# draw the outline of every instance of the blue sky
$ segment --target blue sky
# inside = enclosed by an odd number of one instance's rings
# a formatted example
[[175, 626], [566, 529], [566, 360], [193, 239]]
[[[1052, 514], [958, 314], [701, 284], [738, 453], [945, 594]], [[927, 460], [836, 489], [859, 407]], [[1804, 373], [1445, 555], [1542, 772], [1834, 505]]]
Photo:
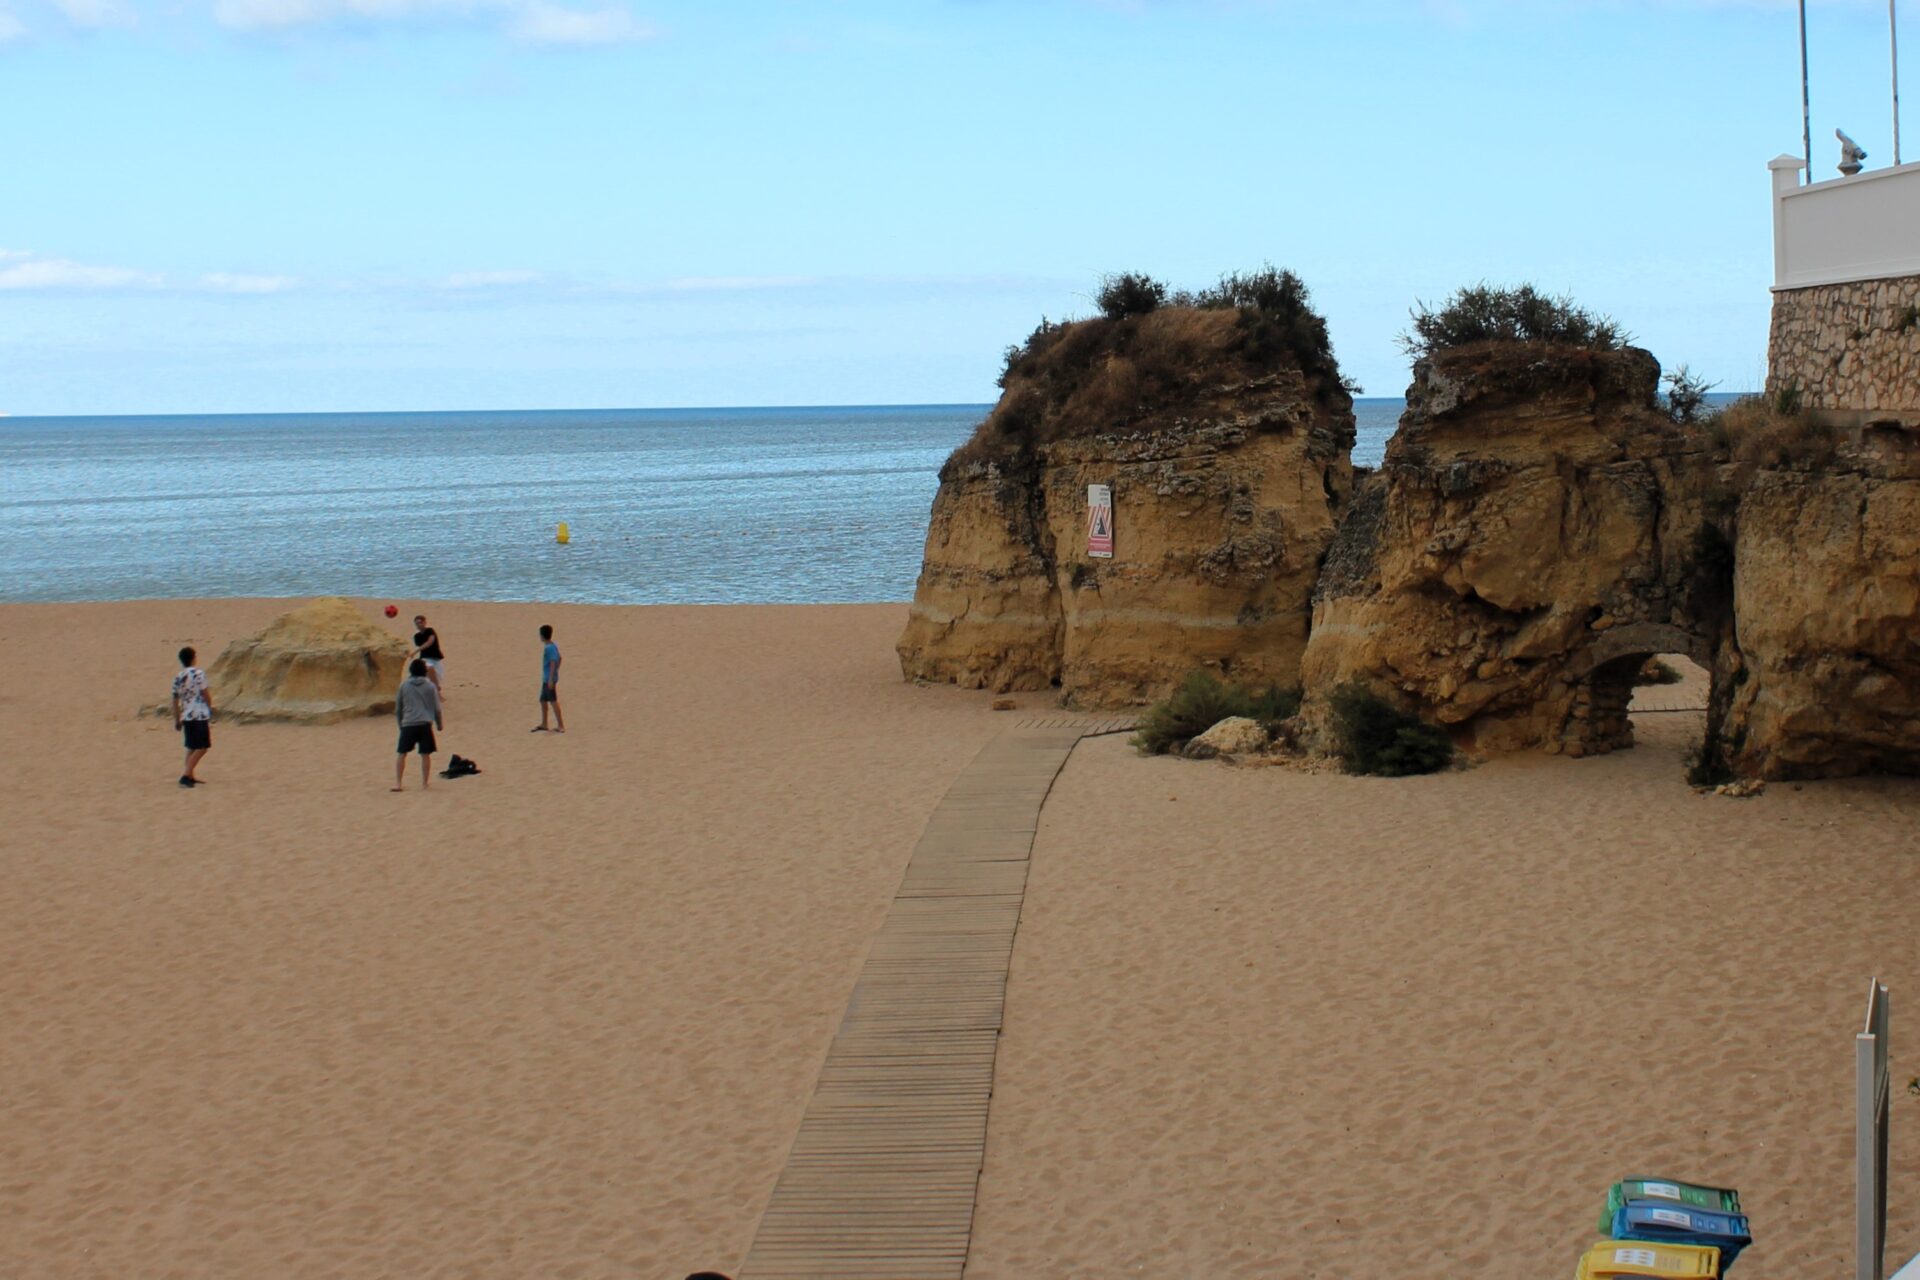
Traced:
[[[1101, 272], [1137, 268], [1186, 285], [1268, 261], [1300, 272], [1328, 317], [1341, 363], [1374, 394], [1400, 394], [1408, 372], [1395, 343], [1411, 305], [1466, 283], [1532, 281], [1613, 314], [1669, 366], [1684, 362], [1728, 390], [1755, 387], [1763, 374], [1771, 262], [1767, 159], [1800, 148], [1798, 43], [1792, 0], [709, 0], [0, 0], [0, 412], [23, 414], [986, 401], [1004, 349], [1040, 318], [1085, 313]], [[1821, 0], [1812, 6], [1816, 170], [1830, 177], [1841, 124], [1882, 164], [1891, 159], [1885, 0]], [[1920, 17], [1902, 12], [1902, 42], [1920, 51]], [[1909, 112], [1907, 152], [1920, 159], [1920, 112]]]

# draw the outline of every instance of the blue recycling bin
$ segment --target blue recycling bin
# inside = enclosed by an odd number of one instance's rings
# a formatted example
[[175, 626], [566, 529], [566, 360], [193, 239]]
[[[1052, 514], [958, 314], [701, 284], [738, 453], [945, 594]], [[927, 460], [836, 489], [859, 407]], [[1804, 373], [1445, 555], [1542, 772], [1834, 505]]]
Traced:
[[1716, 1212], [1655, 1200], [1630, 1200], [1615, 1212], [1611, 1234], [1617, 1239], [1715, 1247], [1720, 1249], [1723, 1269], [1730, 1267], [1744, 1248], [1752, 1242], [1748, 1217], [1742, 1214]]

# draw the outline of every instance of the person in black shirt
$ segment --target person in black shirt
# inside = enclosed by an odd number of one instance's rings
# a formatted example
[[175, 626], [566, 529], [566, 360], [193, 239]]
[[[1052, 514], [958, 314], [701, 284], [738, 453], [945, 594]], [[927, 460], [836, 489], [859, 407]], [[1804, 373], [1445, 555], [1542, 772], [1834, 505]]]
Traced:
[[437, 690], [443, 691], [443, 654], [437, 632], [429, 626], [424, 615], [416, 615], [414, 619], [415, 632], [413, 642], [418, 657], [426, 662], [429, 676]]

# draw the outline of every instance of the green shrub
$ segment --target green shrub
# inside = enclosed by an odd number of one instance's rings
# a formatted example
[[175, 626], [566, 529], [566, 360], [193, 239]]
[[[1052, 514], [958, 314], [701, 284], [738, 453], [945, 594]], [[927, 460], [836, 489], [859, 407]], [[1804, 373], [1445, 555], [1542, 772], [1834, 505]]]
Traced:
[[1506, 341], [1553, 343], [1599, 350], [1616, 350], [1629, 338], [1614, 320], [1585, 310], [1568, 298], [1542, 294], [1529, 284], [1504, 289], [1481, 284], [1460, 289], [1437, 310], [1421, 303], [1412, 314], [1412, 331], [1401, 336], [1402, 349], [1415, 358], [1431, 357], [1438, 352], [1479, 342]]
[[1257, 721], [1271, 734], [1276, 733], [1281, 723], [1298, 712], [1301, 696], [1298, 690], [1274, 685], [1256, 693], [1223, 681], [1206, 671], [1192, 672], [1165, 701], [1150, 706], [1132, 740], [1133, 746], [1147, 754], [1175, 753], [1212, 726], [1229, 717], [1246, 717]]
[[1174, 301], [1200, 309], [1232, 309], [1241, 312], [1241, 328], [1247, 333], [1247, 349], [1254, 358], [1271, 361], [1291, 355], [1309, 375], [1340, 385], [1349, 395], [1363, 394], [1363, 387], [1338, 371], [1325, 321], [1312, 307], [1310, 294], [1303, 282], [1291, 270], [1275, 269], [1269, 262], [1258, 271], [1225, 273], [1216, 285], [1193, 294], [1174, 294]]
[[1702, 421], [1707, 397], [1714, 385], [1692, 374], [1687, 365], [1682, 365], [1663, 377], [1668, 386], [1667, 405], [1670, 416], [1678, 423], [1689, 425]]
[[1257, 721], [1271, 735], [1278, 734], [1281, 724], [1298, 713], [1302, 699], [1301, 691], [1297, 688], [1269, 685], [1266, 689], [1249, 696], [1244, 715]]
[[1308, 291], [1297, 275], [1268, 265], [1257, 271], [1228, 273], [1206, 290], [1173, 292], [1143, 273], [1104, 276], [1097, 298], [1100, 315], [1057, 323], [1044, 317], [1024, 341], [1006, 347], [998, 382], [1005, 394], [968, 441], [948, 459], [943, 479], [967, 465], [992, 462], [1008, 467], [1050, 441], [1112, 432], [1148, 429], [1206, 415], [1223, 388], [1235, 388], [1292, 367], [1306, 374], [1310, 392], [1322, 406], [1344, 415], [1361, 388], [1340, 373], [1324, 320], [1313, 309]]
[[1129, 317], [1149, 314], [1167, 302], [1169, 290], [1166, 285], [1143, 273], [1117, 273], [1103, 277], [1096, 301], [1105, 319], [1119, 321]]
[[1666, 685], [1681, 683], [1684, 678], [1680, 672], [1661, 658], [1649, 658], [1637, 672], [1633, 682], [1635, 686]]
[[1349, 773], [1389, 776], [1402, 776], [1430, 773], [1447, 767], [1453, 759], [1453, 745], [1443, 731], [1397, 709], [1357, 681], [1337, 687], [1330, 699], [1336, 753]]

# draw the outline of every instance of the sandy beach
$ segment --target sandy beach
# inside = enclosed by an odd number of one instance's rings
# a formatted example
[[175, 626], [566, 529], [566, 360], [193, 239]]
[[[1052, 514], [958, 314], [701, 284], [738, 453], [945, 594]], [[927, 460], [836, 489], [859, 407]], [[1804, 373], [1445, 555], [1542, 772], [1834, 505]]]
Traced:
[[[0, 1275], [11, 1277], [672, 1277], [735, 1265], [746, 1249], [863, 956], [929, 809], [997, 722], [977, 695], [903, 685], [891, 647], [901, 607], [617, 608], [423, 604], [447, 645], [450, 694], [441, 748], [477, 758], [485, 775], [391, 796], [394, 729], [388, 718], [330, 726], [218, 725], [200, 790], [180, 792], [178, 734], [133, 710], [166, 695], [176, 647], [195, 643], [205, 658], [271, 619], [285, 603], [236, 601], [0, 607], [0, 637], [35, 670], [0, 693], [8, 772], [0, 878]], [[539, 622], [552, 622], [565, 654], [566, 736], [535, 735]]]
[[1530, 754], [1424, 779], [1373, 779], [1140, 758], [1118, 738], [1082, 742], [1043, 810], [1013, 965], [968, 1276], [1003, 1280], [1044, 1274], [1341, 1277], [1460, 1274], [1495, 1280], [1570, 1274], [1612, 1180], [1644, 1173], [1739, 1187], [1757, 1239], [1733, 1273], [1748, 1280], [1851, 1274], [1853, 1041], [1873, 973], [1892, 988], [1894, 1095], [1888, 1269], [1920, 1251], [1920, 1099], [1905, 1089], [1920, 1060], [1902, 1026], [1900, 993], [1920, 991], [1920, 868], [1913, 836], [1920, 784], [1886, 779], [1778, 785], [1751, 801], [1695, 796], [1681, 775], [1698, 716], [1638, 716], [1635, 750], [1580, 762]]
[[[219, 726], [201, 790], [176, 789], [177, 735], [133, 710], [164, 695], [180, 643], [213, 654], [284, 609], [283, 602], [184, 602], [0, 607], [0, 639], [34, 662], [0, 694], [8, 763], [0, 886], [0, 1275], [28, 1277], [643, 1277], [736, 1266], [748, 1245], [864, 956], [928, 814], [964, 763], [1003, 725], [983, 694], [903, 684], [892, 650], [902, 606], [607, 608], [425, 603], [448, 649], [447, 750], [478, 758], [485, 776], [391, 796], [392, 723]], [[1899, 1012], [1920, 986], [1920, 881], [1912, 841], [1920, 784], [1892, 779], [1778, 786], [1749, 802], [1694, 796], [1680, 776], [1694, 716], [1642, 716], [1639, 749], [1586, 762], [1527, 755], [1429, 778], [1382, 780], [1138, 757], [1116, 736], [1081, 743], [1043, 810], [1009, 989], [969, 1276], [1466, 1274], [1504, 1280], [1567, 1272], [1614, 1177], [1652, 1172], [1740, 1186], [1760, 1241], [1739, 1265], [1746, 1280], [1842, 1274], [1850, 1259], [1852, 1038], [1869, 973], [1893, 987], [1895, 1097], [1891, 1260], [1920, 1250], [1920, 1102], [1904, 1086], [1920, 1067]], [[534, 735], [538, 623], [553, 622], [566, 657], [567, 736]]]

